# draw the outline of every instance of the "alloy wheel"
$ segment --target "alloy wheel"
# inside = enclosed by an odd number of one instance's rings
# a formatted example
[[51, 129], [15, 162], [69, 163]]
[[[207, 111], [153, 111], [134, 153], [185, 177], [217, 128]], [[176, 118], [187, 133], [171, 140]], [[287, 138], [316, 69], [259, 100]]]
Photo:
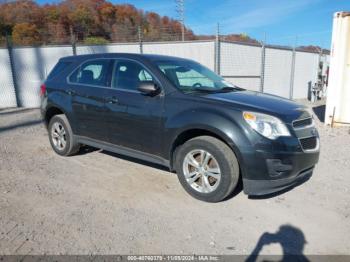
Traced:
[[183, 163], [183, 171], [187, 182], [192, 188], [201, 193], [210, 193], [214, 191], [218, 186], [220, 182], [221, 178], [221, 172], [220, 167], [217, 161], [214, 156], [207, 151], [203, 150], [196, 149], [189, 152], [185, 157]]
[[62, 151], [65, 149], [67, 142], [66, 132], [62, 124], [58, 122], [55, 122], [52, 126], [51, 131], [51, 135], [54, 146], [59, 150]]

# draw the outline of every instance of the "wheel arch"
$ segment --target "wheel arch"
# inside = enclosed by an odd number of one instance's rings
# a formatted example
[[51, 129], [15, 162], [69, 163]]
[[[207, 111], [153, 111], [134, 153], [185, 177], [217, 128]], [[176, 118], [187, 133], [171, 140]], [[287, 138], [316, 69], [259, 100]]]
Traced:
[[48, 126], [50, 121], [55, 115], [64, 114], [69, 120], [69, 116], [63, 108], [59, 106], [55, 105], [50, 105], [46, 110], [44, 114], [44, 119], [43, 119], [46, 126], [47, 128]]
[[219, 130], [208, 127], [192, 127], [194, 128], [189, 128], [181, 131], [175, 138], [172, 144], [170, 151], [170, 168], [173, 172], [175, 170], [174, 165], [174, 164], [176, 160], [176, 153], [179, 148], [185, 143], [191, 139], [202, 136], [210, 136], [216, 138], [221, 141], [223, 142], [230, 147], [237, 158], [239, 163], [241, 162], [241, 156], [239, 151], [235, 143], [224, 133]]
[[51, 106], [51, 107], [47, 109], [44, 116], [44, 121], [47, 128], [49, 124], [49, 123], [53, 116], [60, 114], [64, 114], [64, 112], [59, 108], [55, 106]]

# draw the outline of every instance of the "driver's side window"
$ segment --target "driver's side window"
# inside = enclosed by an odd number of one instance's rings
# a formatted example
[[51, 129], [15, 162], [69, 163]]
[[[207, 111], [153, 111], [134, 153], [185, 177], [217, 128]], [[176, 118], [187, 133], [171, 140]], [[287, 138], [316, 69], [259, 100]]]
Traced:
[[196, 71], [191, 69], [191, 70], [184, 72], [182, 72], [176, 71], [176, 73], [180, 86], [196, 86], [211, 87], [215, 87], [214, 82], [205, 76]]

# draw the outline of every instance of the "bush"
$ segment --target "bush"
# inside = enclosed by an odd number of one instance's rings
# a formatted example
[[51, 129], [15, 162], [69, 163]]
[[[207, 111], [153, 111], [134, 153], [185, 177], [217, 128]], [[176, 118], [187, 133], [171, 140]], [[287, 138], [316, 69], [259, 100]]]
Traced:
[[100, 45], [110, 43], [105, 38], [101, 37], [88, 37], [84, 39], [84, 44], [89, 44]]

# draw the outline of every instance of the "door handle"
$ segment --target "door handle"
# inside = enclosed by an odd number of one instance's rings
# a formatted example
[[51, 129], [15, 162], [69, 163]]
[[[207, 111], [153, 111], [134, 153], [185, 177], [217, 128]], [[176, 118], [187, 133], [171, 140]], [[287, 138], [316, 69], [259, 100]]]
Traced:
[[75, 91], [71, 89], [67, 89], [69, 90], [66, 90], [66, 93], [70, 95], [75, 95]]
[[115, 104], [119, 103], [119, 100], [115, 97], [110, 97], [109, 99], [108, 97], [107, 103], [111, 104]]

